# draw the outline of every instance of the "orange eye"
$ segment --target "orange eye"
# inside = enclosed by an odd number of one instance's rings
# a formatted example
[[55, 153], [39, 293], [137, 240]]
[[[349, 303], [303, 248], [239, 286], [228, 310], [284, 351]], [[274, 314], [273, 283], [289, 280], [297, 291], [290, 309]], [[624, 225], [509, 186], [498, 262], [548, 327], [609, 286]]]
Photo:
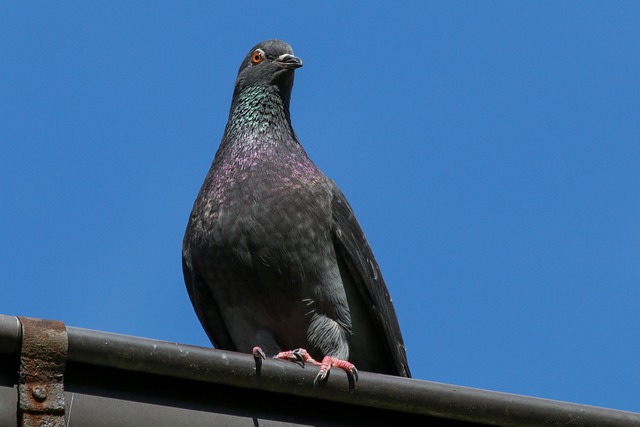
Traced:
[[258, 64], [263, 61], [263, 54], [260, 50], [256, 50], [256, 51], [252, 53], [251, 60], [254, 64]]

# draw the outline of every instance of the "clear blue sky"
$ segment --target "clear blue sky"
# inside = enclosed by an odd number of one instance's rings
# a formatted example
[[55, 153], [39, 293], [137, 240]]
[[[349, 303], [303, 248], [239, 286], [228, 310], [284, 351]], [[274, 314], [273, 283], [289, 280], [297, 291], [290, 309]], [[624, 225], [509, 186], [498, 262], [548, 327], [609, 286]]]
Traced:
[[192, 204], [220, 141], [240, 60], [255, 43], [274, 37], [288, 41], [306, 65], [297, 72], [291, 107], [294, 128], [311, 157], [346, 193], [372, 246], [392, 294], [415, 378], [602, 406], [640, 411], [640, 24], [640, 2], [440, 2], [375, 3], [339, 2], [300, 6], [295, 2], [235, 2], [228, 6], [204, 2], [77, 2], [1, 2], [0, 7], [0, 270], [3, 278], [0, 313], [62, 320], [69, 325], [199, 345], [209, 345], [193, 311], [183, 283], [180, 258], [182, 237]]

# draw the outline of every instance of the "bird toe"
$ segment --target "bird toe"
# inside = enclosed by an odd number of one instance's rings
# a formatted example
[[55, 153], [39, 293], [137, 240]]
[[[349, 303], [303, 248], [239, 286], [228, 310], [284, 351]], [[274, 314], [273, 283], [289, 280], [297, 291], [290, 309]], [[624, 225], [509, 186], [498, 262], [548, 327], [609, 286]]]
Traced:
[[354, 364], [345, 360], [334, 358], [330, 356], [325, 356], [321, 362], [319, 371], [313, 382], [314, 386], [317, 386], [319, 382], [326, 380], [332, 367], [336, 367], [346, 372], [349, 383], [349, 390], [354, 390], [356, 382], [358, 381], [358, 371]]
[[256, 346], [252, 349], [252, 353], [255, 359], [266, 359], [266, 355], [262, 349], [258, 346]]
[[308, 351], [302, 348], [298, 348], [293, 350], [285, 351], [279, 353], [273, 357], [277, 359], [288, 360], [297, 363], [304, 367], [307, 362], [315, 364], [321, 364], [311, 357]]

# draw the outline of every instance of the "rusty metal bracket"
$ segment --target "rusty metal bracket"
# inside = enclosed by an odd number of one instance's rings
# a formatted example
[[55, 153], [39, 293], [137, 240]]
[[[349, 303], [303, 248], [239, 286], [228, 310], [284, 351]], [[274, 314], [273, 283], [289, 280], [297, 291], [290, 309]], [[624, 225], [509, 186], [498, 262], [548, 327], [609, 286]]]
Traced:
[[45, 426], [50, 427], [65, 427], [64, 372], [67, 358], [68, 342], [66, 327], [63, 322], [23, 317], [18, 317], [22, 326], [22, 344], [21, 348], [18, 393], [18, 406], [20, 417], [20, 426], [27, 427]]

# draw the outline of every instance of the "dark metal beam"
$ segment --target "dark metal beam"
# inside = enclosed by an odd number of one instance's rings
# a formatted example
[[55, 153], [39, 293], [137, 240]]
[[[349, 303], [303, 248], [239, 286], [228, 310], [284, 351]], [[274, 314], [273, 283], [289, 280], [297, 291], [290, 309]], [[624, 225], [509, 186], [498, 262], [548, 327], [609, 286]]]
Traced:
[[[346, 375], [339, 370], [333, 371], [328, 381], [315, 388], [312, 383], [318, 367], [308, 365], [303, 367], [290, 362], [267, 360], [263, 362], [261, 370], [257, 372], [251, 355], [76, 328], [67, 327], [69, 345], [68, 362], [85, 365], [218, 384], [256, 391], [274, 393], [373, 408], [447, 420], [456, 420], [474, 424], [522, 426], [543, 425], [640, 426], [640, 414], [589, 406], [404, 378], [362, 372], [355, 391], [350, 393]], [[9, 341], [20, 338], [14, 327], [15, 318], [0, 315], [0, 340], [0, 351], [17, 349]]]

